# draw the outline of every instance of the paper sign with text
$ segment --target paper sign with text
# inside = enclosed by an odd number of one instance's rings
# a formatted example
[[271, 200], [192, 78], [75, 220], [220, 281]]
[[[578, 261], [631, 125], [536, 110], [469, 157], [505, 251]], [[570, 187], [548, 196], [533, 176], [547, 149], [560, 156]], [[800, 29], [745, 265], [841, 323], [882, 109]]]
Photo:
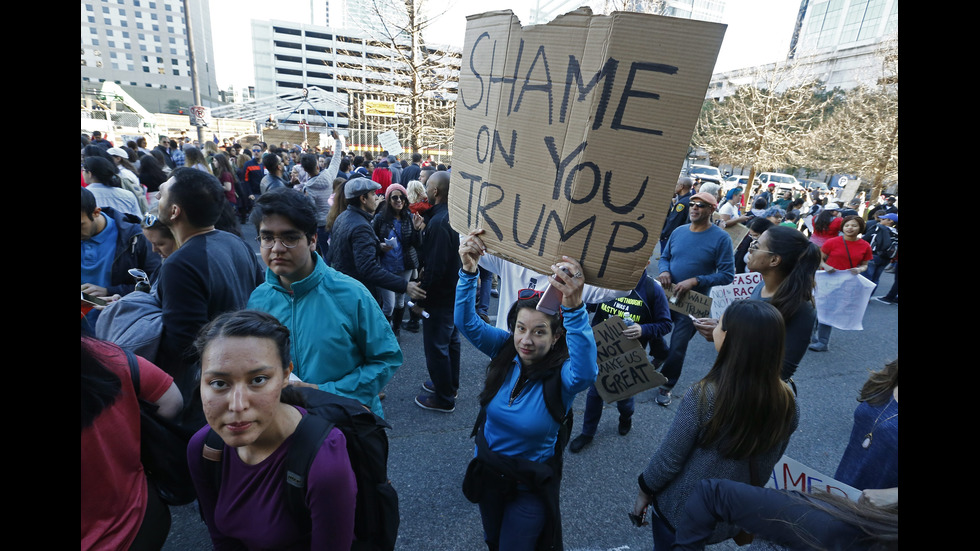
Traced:
[[765, 487], [780, 490], [793, 490], [805, 493], [811, 493], [816, 490], [847, 497], [855, 501], [861, 496], [861, 491], [818, 472], [784, 454], [776, 464]]
[[580, 8], [547, 24], [524, 27], [509, 9], [468, 16], [462, 56], [449, 203], [451, 226], [462, 235], [478, 227], [487, 230], [482, 239], [490, 253], [540, 273], [550, 273], [550, 266], [564, 254], [581, 261], [587, 284], [627, 291], [637, 283], [654, 249], [702, 104], [726, 26], [719, 23], [627, 12], [593, 16], [589, 8]]
[[592, 328], [597, 347], [598, 374], [595, 385], [600, 396], [607, 404], [627, 398], [645, 390], [663, 385], [666, 381], [665, 377], [655, 370], [639, 340], [626, 338], [622, 334], [626, 327], [624, 322], [619, 316], [612, 316]]
[[392, 155], [399, 155], [404, 151], [399, 142], [397, 134], [393, 130], [389, 130], [378, 135], [378, 139], [379, 143], [383, 149], [388, 151]]
[[698, 318], [704, 318], [711, 317], [712, 309], [712, 298], [694, 291], [689, 291], [676, 298], [671, 289], [664, 288], [665, 293], [668, 298], [668, 305], [671, 310], [684, 314], [688, 314]]
[[711, 318], [720, 319], [721, 315], [730, 304], [735, 301], [750, 298], [756, 286], [762, 283], [761, 274], [757, 272], [746, 272], [748, 273], [735, 274], [733, 282], [728, 285], [712, 287], [709, 294], [711, 298]]

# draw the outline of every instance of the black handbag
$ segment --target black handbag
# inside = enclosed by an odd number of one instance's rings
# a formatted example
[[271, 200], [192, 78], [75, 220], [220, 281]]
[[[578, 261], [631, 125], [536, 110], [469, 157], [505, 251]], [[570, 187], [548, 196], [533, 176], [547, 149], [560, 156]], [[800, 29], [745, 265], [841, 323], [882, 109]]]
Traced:
[[[188, 504], [196, 499], [196, 492], [189, 471], [186, 452], [188, 442], [195, 431], [183, 427], [174, 422], [159, 416], [155, 411], [159, 408], [154, 404], [138, 398], [141, 417], [140, 434], [141, 461], [150, 484], [165, 504], [178, 506]], [[124, 349], [129, 365], [133, 386], [138, 397], [140, 390], [140, 378], [138, 362], [134, 353]]]

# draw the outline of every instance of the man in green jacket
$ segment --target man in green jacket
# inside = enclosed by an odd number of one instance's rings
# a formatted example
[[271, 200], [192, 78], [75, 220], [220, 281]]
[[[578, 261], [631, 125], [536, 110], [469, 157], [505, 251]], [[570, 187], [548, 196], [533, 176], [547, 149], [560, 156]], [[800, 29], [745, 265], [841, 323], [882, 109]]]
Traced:
[[293, 372], [302, 382], [293, 382], [357, 400], [379, 415], [383, 416], [379, 393], [404, 360], [396, 338], [375, 299], [360, 282], [327, 266], [317, 252], [316, 212], [309, 200], [299, 191], [283, 187], [263, 194], [256, 202], [252, 217], [257, 228], [262, 257], [267, 267], [265, 282], [253, 291], [246, 307], [271, 313], [290, 330]]

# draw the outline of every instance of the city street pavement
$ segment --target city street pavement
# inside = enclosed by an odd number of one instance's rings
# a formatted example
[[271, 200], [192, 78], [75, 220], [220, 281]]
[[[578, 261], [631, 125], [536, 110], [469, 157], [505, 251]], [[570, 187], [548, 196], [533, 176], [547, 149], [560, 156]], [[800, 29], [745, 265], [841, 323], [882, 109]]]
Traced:
[[[400, 340], [406, 360], [386, 388], [385, 415], [394, 428], [390, 432], [389, 476], [399, 494], [401, 523], [396, 549], [410, 551], [485, 550], [478, 506], [465, 500], [460, 489], [464, 471], [473, 454], [473, 440], [468, 438], [478, 411], [478, 398], [489, 359], [463, 339], [461, 381], [456, 411], [450, 414], [422, 410], [412, 402], [427, 377], [421, 335], [403, 331]], [[632, 431], [627, 436], [618, 436], [616, 407], [607, 405], [594, 442], [578, 454], [565, 453], [565, 466], [561, 494], [561, 509], [566, 551], [620, 551], [650, 549], [653, 541], [648, 528], [634, 528], [627, 517], [637, 493], [636, 480], [667, 431], [685, 390], [707, 373], [716, 356], [713, 345], [697, 334], [690, 344], [684, 368], [671, 405], [665, 408], [654, 403], [655, 389], [638, 395]], [[807, 352], [794, 378], [799, 391], [800, 423], [789, 444], [787, 455], [824, 475], [833, 476], [849, 437], [858, 391], [870, 372], [897, 357], [898, 306], [871, 301], [864, 317], [862, 331], [833, 331], [828, 352]], [[172, 509], [173, 525], [165, 550], [205, 549], [210, 547], [207, 531], [194, 504]], [[575, 435], [580, 431], [585, 396], [583, 391], [574, 401]], [[875, 295], [884, 295], [892, 284], [892, 274], [884, 274]], [[245, 228], [246, 239], [254, 246], [254, 228]], [[738, 549], [730, 540], [712, 549]], [[496, 298], [489, 309], [496, 312]]]

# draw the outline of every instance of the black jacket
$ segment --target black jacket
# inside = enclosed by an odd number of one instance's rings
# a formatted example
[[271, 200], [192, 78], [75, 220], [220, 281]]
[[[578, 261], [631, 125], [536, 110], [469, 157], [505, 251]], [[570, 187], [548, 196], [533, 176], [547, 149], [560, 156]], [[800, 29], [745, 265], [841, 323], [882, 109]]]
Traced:
[[423, 267], [420, 279], [420, 286], [426, 293], [426, 298], [421, 302], [428, 308], [453, 308], [455, 304], [456, 285], [461, 264], [458, 252], [460, 244], [459, 235], [450, 225], [447, 203], [439, 203], [428, 210], [431, 215], [422, 234]]
[[384, 269], [380, 263], [380, 241], [372, 228], [371, 219], [372, 215], [354, 205], [348, 205], [347, 209], [337, 217], [332, 229], [330, 239], [330, 266], [335, 269], [359, 281], [373, 294], [378, 287], [401, 293], [406, 291], [407, 283], [400, 277]]

